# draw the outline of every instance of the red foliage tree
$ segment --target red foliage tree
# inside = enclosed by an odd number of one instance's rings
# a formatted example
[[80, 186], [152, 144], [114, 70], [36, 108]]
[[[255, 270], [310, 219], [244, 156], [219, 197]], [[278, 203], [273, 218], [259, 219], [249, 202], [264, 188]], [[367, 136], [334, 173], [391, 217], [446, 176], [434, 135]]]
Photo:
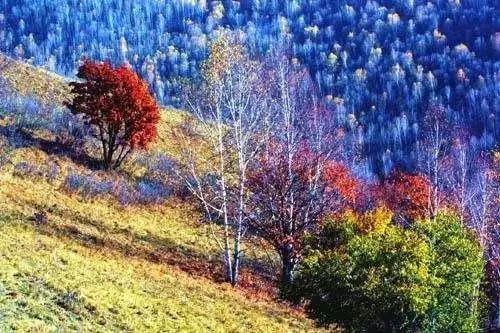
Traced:
[[419, 175], [410, 175], [396, 170], [392, 175], [381, 184], [380, 188], [376, 190], [379, 201], [383, 203], [392, 210], [396, 217], [405, 221], [410, 221], [427, 216], [429, 212], [430, 183], [426, 177]]
[[85, 59], [76, 76], [84, 81], [70, 83], [74, 97], [72, 101], [66, 105], [74, 114], [82, 114], [85, 122], [94, 127], [95, 136], [101, 143], [102, 148], [103, 162], [106, 169], [115, 168], [119, 166], [133, 149], [145, 149], [157, 136], [157, 124], [159, 120], [159, 109], [154, 99], [150, 94], [146, 83], [139, 78], [134, 72], [124, 65], [116, 68], [112, 67], [109, 62], [97, 63]]
[[248, 205], [249, 210], [248, 215], [249, 225], [275, 249], [282, 261], [282, 283], [286, 285], [291, 282], [293, 268], [298, 261], [302, 250], [301, 240], [307, 232], [313, 232], [319, 225], [325, 215], [341, 210], [345, 205], [346, 200], [351, 200], [351, 179], [347, 169], [338, 163], [326, 161], [324, 157], [311, 151], [304, 144], [290, 157], [283, 145], [276, 143], [271, 143], [269, 149], [258, 156], [248, 175], [248, 188], [251, 193]]
[[360, 195], [361, 195], [360, 190], [361, 187], [359, 181], [354, 177], [349, 169], [342, 163], [334, 161], [328, 161], [325, 165], [323, 175], [324, 181], [325, 179], [329, 191], [335, 191], [340, 196], [341, 200], [342, 208], [352, 208], [356, 205]]

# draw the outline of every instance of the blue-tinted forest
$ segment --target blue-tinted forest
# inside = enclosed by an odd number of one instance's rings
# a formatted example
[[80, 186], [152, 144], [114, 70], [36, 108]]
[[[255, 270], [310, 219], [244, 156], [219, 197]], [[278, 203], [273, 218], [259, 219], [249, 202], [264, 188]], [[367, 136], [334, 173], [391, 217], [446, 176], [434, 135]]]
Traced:
[[182, 105], [180, 90], [185, 81], [199, 79], [199, 66], [207, 55], [210, 42], [223, 30], [232, 30], [255, 57], [263, 57], [274, 44], [285, 42], [289, 54], [307, 67], [328, 107], [333, 110], [334, 120], [344, 126], [352, 148], [361, 147], [361, 155], [369, 169], [378, 174], [388, 173], [395, 165], [409, 170], [417, 168], [420, 147], [425, 141], [425, 121], [437, 106], [443, 111], [452, 141], [454, 133], [462, 133], [473, 152], [490, 149], [498, 143], [500, 135], [500, 5], [497, 0], [441, 0], [435, 1], [403, 0], [381, 1], [309, 0], [284, 1], [270, 0], [217, 1], [191, 0], [155, 0], [141, 1], [119, 0], [0, 0], [0, 50], [67, 76], [74, 76], [80, 58], [109, 59], [115, 63], [127, 62], [147, 80], [157, 99], [165, 105]]

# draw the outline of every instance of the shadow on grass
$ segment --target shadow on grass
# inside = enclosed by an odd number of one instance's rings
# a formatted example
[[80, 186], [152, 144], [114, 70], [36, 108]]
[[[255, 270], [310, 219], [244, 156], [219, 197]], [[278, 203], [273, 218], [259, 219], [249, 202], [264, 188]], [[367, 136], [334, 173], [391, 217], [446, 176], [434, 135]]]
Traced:
[[[139, 234], [128, 228], [114, 228], [103, 225], [100, 221], [91, 219], [74, 211], [57, 207], [48, 207], [35, 202], [28, 202], [28, 204], [39, 212], [50, 213], [46, 223], [35, 224], [37, 231], [43, 234], [73, 240], [86, 247], [102, 251], [114, 251], [125, 256], [143, 259], [153, 263], [162, 264], [173, 266], [193, 276], [206, 278], [218, 282], [224, 282], [222, 259], [221, 253], [209, 253], [203, 254], [191, 248], [181, 245], [170, 239], [150, 234], [145, 235]], [[67, 157], [74, 163], [92, 170], [100, 170], [102, 165], [100, 161], [88, 155], [83, 149], [75, 148], [77, 146], [35, 136], [32, 132], [16, 130], [9, 126], [0, 126], [0, 134], [15, 141], [11, 144], [17, 148], [28, 147], [36, 147], [48, 154]], [[262, 261], [243, 258], [244, 263], [241, 269], [239, 287], [249, 291], [256, 296], [270, 297], [277, 294], [274, 287], [276, 280], [275, 274], [268, 264]], [[65, 224], [51, 223], [50, 215], [55, 215], [70, 221], [75, 221], [75, 224]], [[94, 228], [97, 232], [93, 233], [85, 231], [83, 227]], [[24, 216], [22, 220], [33, 220], [32, 216]]]
[[[126, 257], [145, 260], [152, 263], [172, 266], [185, 272], [194, 277], [206, 278], [219, 283], [225, 282], [223, 271], [222, 257], [221, 253], [201, 253], [194, 249], [178, 243], [168, 238], [150, 234], [139, 234], [130, 228], [109, 227], [96, 220], [74, 211], [56, 206], [47, 207], [35, 202], [27, 202], [38, 211], [48, 212], [48, 218], [46, 223], [36, 224], [36, 230], [42, 234], [63, 239], [75, 241], [88, 248], [106, 252], [112, 251]], [[276, 294], [275, 285], [276, 281], [275, 276], [269, 267], [259, 260], [246, 260], [241, 270], [239, 286], [253, 296], [264, 298], [274, 298]], [[74, 221], [74, 224], [64, 224], [51, 222], [51, 217], [57, 216], [65, 220]], [[32, 216], [27, 218], [33, 220]]]
[[102, 162], [98, 159], [88, 155], [81, 147], [81, 145], [61, 142], [56, 140], [52, 140], [35, 136], [34, 134], [28, 131], [18, 129], [12, 126], [0, 126], [0, 135], [3, 135], [8, 140], [10, 145], [16, 148], [24, 148], [35, 147], [49, 155], [56, 155], [68, 158], [74, 163], [94, 171], [102, 169]]

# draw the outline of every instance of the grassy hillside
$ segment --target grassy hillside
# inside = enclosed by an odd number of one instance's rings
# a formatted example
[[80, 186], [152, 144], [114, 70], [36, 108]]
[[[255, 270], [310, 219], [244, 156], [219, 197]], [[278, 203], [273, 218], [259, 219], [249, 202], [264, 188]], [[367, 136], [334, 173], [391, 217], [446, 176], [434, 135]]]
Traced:
[[[173, 198], [158, 206], [121, 206], [115, 199], [106, 196], [89, 199], [65, 190], [64, 182], [69, 172], [90, 172], [85, 165], [74, 159], [46, 148], [51, 139], [50, 133], [34, 133], [22, 146], [6, 148], [8, 159], [0, 171], [0, 285], [0, 331], [42, 332], [71, 331], [199, 332], [203, 331], [230, 332], [267, 332], [316, 331], [314, 324], [299, 311], [275, 301], [265, 277], [255, 276], [250, 268], [243, 272], [243, 289], [235, 290], [221, 281], [219, 253], [208, 226], [200, 223], [198, 215], [188, 203]], [[14, 90], [22, 94], [36, 95], [43, 100], [63, 100], [68, 92], [65, 82], [45, 72], [4, 58], [0, 63], [0, 73]], [[175, 152], [176, 144], [168, 138], [169, 128], [183, 116], [175, 111], [163, 111], [159, 139], [154, 150]], [[22, 173], [16, 168], [24, 162], [44, 168], [54, 164], [58, 171], [50, 178], [38, 172]], [[247, 263], [263, 264], [264, 250], [247, 251]], [[5, 139], [0, 133], [0, 150]]]
[[15, 61], [5, 56], [0, 53], [0, 75], [9, 85], [12, 89], [24, 95], [34, 95], [40, 100], [46, 103], [62, 103], [69, 95], [70, 89], [64, 80], [56, 75], [43, 69], [35, 68], [25, 63]]

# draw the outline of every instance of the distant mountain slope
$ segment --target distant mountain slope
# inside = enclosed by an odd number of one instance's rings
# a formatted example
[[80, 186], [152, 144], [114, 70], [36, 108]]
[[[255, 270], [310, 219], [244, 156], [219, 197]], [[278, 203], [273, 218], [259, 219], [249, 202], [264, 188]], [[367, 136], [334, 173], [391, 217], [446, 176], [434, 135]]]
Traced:
[[461, 127], [471, 135], [474, 145], [485, 151], [498, 144], [500, 137], [500, 96], [499, 92], [500, 48], [500, 12], [498, 0], [308, 0], [174, 1], [70, 0], [5, 0], [0, 7], [0, 50], [69, 76], [74, 75], [79, 59], [84, 56], [94, 59], [109, 59], [115, 63], [127, 62], [148, 82], [157, 99], [167, 106], [181, 103], [180, 88], [185, 79], [196, 80], [200, 77], [199, 69], [208, 52], [211, 41], [224, 33], [231, 33], [246, 45], [249, 52], [260, 58], [274, 45], [286, 42], [285, 52], [308, 68], [326, 102], [335, 112], [335, 120], [346, 128], [358, 144], [371, 169], [379, 174], [390, 172], [394, 166], [415, 172], [418, 143], [424, 134], [424, 117], [434, 104], [442, 105], [454, 126]]

